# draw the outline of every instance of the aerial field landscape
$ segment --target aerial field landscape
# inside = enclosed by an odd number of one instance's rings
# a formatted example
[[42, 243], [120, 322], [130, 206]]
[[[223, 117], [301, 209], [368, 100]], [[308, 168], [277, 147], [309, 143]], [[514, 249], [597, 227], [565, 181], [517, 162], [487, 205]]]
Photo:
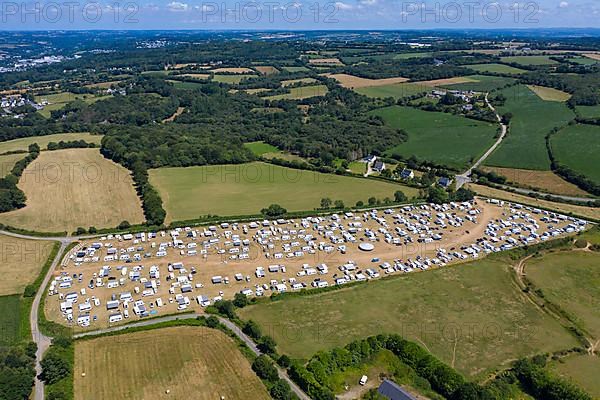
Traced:
[[[77, 342], [75, 346], [74, 398], [78, 400], [124, 399], [122, 400], [163, 399], [171, 398], [178, 399], [189, 398], [210, 400], [215, 398], [236, 399], [247, 398], [265, 400], [270, 398], [265, 388], [250, 367], [250, 363], [242, 355], [233, 340], [218, 330], [200, 327], [172, 327]], [[128, 349], [129, 356], [123, 357], [124, 348]], [[102, 358], [98, 359], [98, 354], [103, 354]]]
[[371, 112], [383, 118], [386, 123], [395, 128], [402, 129], [408, 132], [408, 140], [388, 150], [388, 154], [398, 154], [406, 158], [413, 155], [420, 159], [424, 159], [458, 168], [465, 166], [468, 162], [483, 153], [493, 142], [497, 127], [493, 124], [487, 123], [439, 112], [429, 112], [407, 107], [392, 106]]
[[[369, 197], [394, 199], [394, 191], [401, 190], [410, 198], [417, 194], [417, 190], [399, 184], [326, 174], [303, 170], [298, 170], [262, 163], [251, 163], [238, 165], [179, 168], [164, 168], [150, 170], [150, 181], [159, 191], [164, 202], [168, 220], [172, 221], [194, 219], [204, 215], [234, 215], [257, 214], [264, 208], [273, 203], [279, 204], [290, 211], [310, 210], [319, 207], [321, 198], [329, 197], [333, 200], [342, 200], [345, 204], [353, 205], [358, 201], [366, 202]], [[243, 202], [238, 201], [243, 198]]]
[[595, 125], [576, 124], [568, 126], [563, 129], [551, 137], [551, 144], [553, 152], [558, 161], [579, 173], [582, 174], [600, 184], [600, 171], [598, 168], [600, 161], [600, 127]]
[[495, 63], [491, 63], [487, 64], [474, 64], [468, 65], [468, 68], [472, 69], [478, 72], [487, 72], [505, 74], [521, 74], [526, 72], [525, 70], [513, 67], [508, 65]]
[[97, 149], [68, 149], [42, 152], [38, 158], [27, 167], [20, 182], [19, 186], [27, 196], [26, 208], [0, 214], [0, 223], [27, 229], [54, 232], [66, 231], [71, 232], [78, 227], [114, 227], [126, 219], [131, 223], [141, 223], [144, 218], [138, 197], [135, 192], [129, 172], [122, 167], [102, 157]]

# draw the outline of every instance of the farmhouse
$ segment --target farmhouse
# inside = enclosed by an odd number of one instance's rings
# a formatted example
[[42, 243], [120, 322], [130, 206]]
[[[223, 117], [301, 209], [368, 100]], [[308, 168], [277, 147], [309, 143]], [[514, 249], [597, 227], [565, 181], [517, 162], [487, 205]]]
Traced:
[[414, 176], [414, 171], [409, 169], [404, 168], [401, 172], [400, 174], [400, 178], [408, 180], [409, 179], [413, 179], [415, 175]]
[[447, 177], [441, 177], [438, 181], [438, 185], [442, 186], [440, 187], [448, 188], [452, 184], [453, 180]]
[[376, 160], [372, 168], [375, 172], [379, 172], [380, 173], [385, 169], [385, 165], [383, 161], [379, 160]]

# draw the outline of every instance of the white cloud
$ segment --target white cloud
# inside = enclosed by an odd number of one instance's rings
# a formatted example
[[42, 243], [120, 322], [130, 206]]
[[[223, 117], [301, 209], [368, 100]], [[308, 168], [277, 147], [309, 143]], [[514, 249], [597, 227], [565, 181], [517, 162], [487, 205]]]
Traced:
[[360, 3], [364, 5], [368, 5], [369, 6], [374, 5], [379, 2], [377, 1], [379, 0], [359, 0]]
[[339, 1], [335, 3], [335, 7], [339, 10], [351, 10], [355, 7], [353, 5]]
[[189, 5], [187, 3], [183, 3], [178, 1], [174, 1], [172, 2], [167, 4], [167, 9], [171, 11], [177, 12], [186, 11], [189, 9]]
[[567, 8], [569, 5], [570, 4], [566, 1], [561, 1], [559, 5], [559, 8]]

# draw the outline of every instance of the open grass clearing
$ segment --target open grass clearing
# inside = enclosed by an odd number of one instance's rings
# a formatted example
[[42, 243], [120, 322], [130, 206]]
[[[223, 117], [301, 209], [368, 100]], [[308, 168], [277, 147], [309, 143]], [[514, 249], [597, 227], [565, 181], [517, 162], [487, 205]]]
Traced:
[[466, 65], [466, 67], [479, 72], [484, 72], [506, 74], [522, 74], [528, 71], [521, 69], [517, 68], [507, 65], [496, 63], [490, 63], [488, 64], [476, 64]]
[[308, 72], [309, 70], [309, 68], [302, 66], [287, 66], [282, 68], [285, 69], [283, 70], [294, 73], [295, 72]]
[[551, 364], [551, 369], [554, 374], [559, 375], [577, 385], [589, 393], [595, 399], [600, 399], [600, 381], [598, 378], [600, 375], [600, 357], [592, 355], [574, 355]]
[[555, 127], [563, 126], [574, 118], [574, 114], [564, 103], [541, 100], [537, 95], [524, 85], [519, 85], [505, 89], [501, 92], [506, 98], [505, 104], [497, 109], [500, 114], [511, 113], [512, 117], [509, 128], [509, 133], [497, 149], [486, 161], [486, 165], [503, 167], [542, 170], [550, 170], [550, 164], [545, 139], [546, 135]]
[[517, 203], [526, 204], [531, 206], [554, 210], [566, 214], [575, 215], [596, 220], [600, 220], [600, 208], [597, 208], [554, 202], [542, 199], [538, 199], [523, 195], [502, 190], [493, 188], [487, 186], [475, 184], [466, 184], [468, 188], [483, 196], [511, 201]]
[[212, 80], [220, 83], [233, 84], [239, 84], [242, 80], [247, 79], [249, 79], [257, 77], [257, 75], [251, 74], [243, 74], [239, 73], [241, 74], [227, 75], [223, 74], [215, 75], [213, 76]]
[[242, 67], [224, 67], [222, 68], [217, 68], [210, 70], [210, 72], [217, 73], [221, 73], [240, 74], [244, 74], [256, 72], [250, 68]]
[[121, 166], [103, 157], [97, 149], [69, 149], [44, 152], [26, 168], [18, 185], [28, 197], [25, 208], [0, 214], [0, 221], [5, 224], [30, 230], [49, 232], [73, 231], [78, 227], [115, 227], [125, 219], [133, 224], [143, 222], [144, 218], [139, 199], [133, 187], [133, 182], [129, 172]]
[[21, 294], [10, 295], [0, 296], [0, 345], [9, 345], [18, 342], [20, 335], [20, 330]]
[[453, 90], [470, 90], [480, 92], [486, 92], [503, 87], [516, 81], [512, 78], [495, 76], [479, 75], [472, 75], [465, 77], [471, 80], [468, 82], [441, 84], [441, 87]]
[[600, 338], [600, 283], [600, 253], [588, 251], [572, 251], [547, 254], [529, 260], [525, 265], [525, 273], [538, 289], [541, 289], [546, 299], [562, 308], [582, 326], [596, 338]]
[[478, 82], [478, 80], [470, 77], [463, 76], [461, 77], [456, 77], [440, 79], [431, 80], [414, 82], [422, 85], [427, 86], [432, 88], [445, 85], [451, 85], [467, 83]]
[[571, 94], [556, 89], [542, 86], [534, 85], [526, 85], [531, 90], [543, 100], [547, 101], [551, 101], [564, 102], [571, 98]]
[[575, 107], [583, 119], [584, 118], [596, 118], [600, 119], [600, 105], [588, 106], [579, 105]]
[[93, 143], [100, 144], [103, 135], [94, 135], [84, 132], [82, 133], [64, 133], [41, 136], [29, 137], [21, 138], [3, 142], [0, 142], [0, 154], [16, 151], [27, 151], [30, 144], [37, 143], [44, 150], [50, 142], [73, 141], [83, 140], [89, 143]]
[[194, 79], [203, 80], [209, 79], [211, 75], [207, 73], [187, 73], [179, 75], [176, 76], [190, 78]]
[[408, 81], [408, 78], [401, 77], [378, 79], [373, 79], [363, 78], [347, 74], [332, 74], [327, 76], [334, 79], [339, 82], [341, 86], [352, 89], [359, 88], [369, 87], [384, 86], [398, 83], [402, 83]]
[[239, 313], [243, 319], [253, 319], [274, 336], [280, 351], [293, 357], [306, 358], [320, 350], [343, 345], [357, 339], [381, 333], [397, 333], [408, 339], [420, 343], [442, 360], [472, 378], [484, 376], [487, 372], [506, 365], [516, 358], [574, 346], [577, 342], [557, 322], [533, 306], [513, 283], [509, 264], [500, 259], [485, 259], [479, 261], [447, 268], [378, 280], [338, 291], [263, 303], [241, 309]]
[[309, 59], [309, 64], [314, 65], [322, 66], [323, 65], [327, 65], [340, 66], [345, 65], [337, 58], [313, 58]]
[[107, 89], [113, 86], [114, 85], [116, 85], [122, 81], [120, 80], [112, 80], [114, 81], [101, 82], [85, 85], [85, 87], [93, 88], [106, 89]]
[[289, 93], [271, 96], [264, 97], [265, 99], [270, 100], [300, 100], [313, 97], [323, 96], [327, 94], [328, 90], [327, 86], [323, 85], [311, 85], [309, 86], [293, 87], [289, 89]]
[[408, 97], [418, 94], [422, 94], [432, 91], [431, 87], [423, 85], [419, 83], [397, 83], [388, 85], [357, 88], [353, 90], [368, 97], [383, 98], [391, 97], [397, 99]]
[[313, 84], [317, 82], [319, 82], [314, 78], [306, 77], [308, 78], [303, 78], [287, 80], [282, 80], [281, 83], [281, 87], [285, 87], [298, 84], [307, 85]]
[[498, 174], [506, 177], [509, 183], [528, 188], [535, 188], [548, 193], [582, 197], [589, 194], [570, 182], [566, 181], [551, 171], [528, 170], [512, 168], [492, 167], [484, 167], [483, 169], [487, 171], [492, 171]]
[[393, 183], [292, 169], [265, 163], [256, 162], [248, 164], [154, 169], [149, 171], [151, 183], [156, 187], [162, 197], [167, 214], [167, 221], [194, 219], [207, 214], [225, 216], [234, 215], [258, 214], [260, 210], [276, 202], [290, 211], [312, 210], [320, 206], [320, 199], [327, 197], [336, 200], [342, 200], [348, 205], [353, 205], [360, 200], [364, 202], [371, 196], [382, 199], [386, 197], [393, 198], [395, 190], [401, 190], [409, 197], [417, 196], [418, 190]]
[[558, 62], [549, 58], [552, 56], [544, 55], [525, 55], [523, 56], [509, 56], [501, 57], [501, 61], [507, 63], [515, 63], [526, 66], [542, 66], [558, 64]]
[[222, 398], [229, 399], [247, 399], [266, 400], [270, 398], [263, 384], [251, 369], [249, 361], [241, 354], [233, 340], [220, 331], [202, 327], [189, 327], [181, 326], [80, 341], [75, 343], [74, 396], [75, 400], [94, 400], [109, 399], [132, 400], [185, 399], [210, 400]]
[[113, 97], [110, 95], [103, 95], [97, 96], [90, 94], [76, 94], [68, 92], [61, 92], [59, 93], [35, 96], [36, 103], [46, 101], [50, 104], [45, 105], [43, 109], [38, 111], [43, 117], [49, 118], [51, 114], [51, 111], [60, 110], [68, 103], [77, 100], [81, 100], [88, 104], [92, 104], [98, 101]]
[[600, 184], [600, 170], [597, 165], [600, 165], [600, 126], [592, 125], [577, 124], [568, 126], [563, 129], [551, 137], [551, 144], [554, 155], [559, 162]]
[[256, 141], [254, 142], [244, 143], [244, 146], [252, 151], [252, 153], [258, 156], [260, 156], [266, 153], [270, 153], [277, 152], [280, 150], [278, 148], [262, 141]]
[[497, 129], [495, 124], [481, 122], [450, 114], [438, 112], [429, 112], [409, 107], [393, 106], [372, 111], [374, 115], [381, 116], [388, 126], [405, 130], [408, 134], [408, 140], [388, 150], [387, 154], [397, 154], [407, 158], [413, 155], [418, 158], [454, 167], [463, 167], [490, 147], [493, 142]]
[[255, 66], [254, 69], [258, 72], [264, 75], [270, 75], [274, 74], [279, 73], [279, 70], [273, 66]]
[[22, 293], [26, 286], [35, 281], [48, 257], [52, 249], [53, 243], [49, 241], [29, 240], [6, 235], [0, 235], [0, 258], [2, 261], [0, 264], [0, 274], [2, 278], [0, 281], [0, 296]]
[[182, 81], [174, 80], [166, 80], [166, 82], [172, 83], [174, 87], [178, 89], [192, 90], [195, 89], [202, 87], [203, 83], [201, 82]]
[[408, 53], [402, 53], [394, 55], [393, 59], [398, 60], [406, 60], [411, 58], [415, 58], [432, 57], [434, 53], [430, 52], [410, 52]]

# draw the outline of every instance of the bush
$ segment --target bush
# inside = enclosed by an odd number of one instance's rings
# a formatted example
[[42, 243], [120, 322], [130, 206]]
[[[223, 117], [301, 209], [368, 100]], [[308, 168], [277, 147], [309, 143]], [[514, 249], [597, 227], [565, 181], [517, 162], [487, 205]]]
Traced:
[[271, 387], [270, 391], [271, 397], [276, 400], [290, 400], [294, 398], [289, 385], [286, 381], [280, 379]]
[[284, 354], [285, 355], [280, 356], [278, 360], [277, 361], [280, 366], [284, 368], [288, 368], [291, 364], [291, 360], [288, 356]]
[[278, 380], [278, 372], [272, 361], [265, 355], [261, 355], [256, 358], [252, 364], [252, 368], [260, 378], [266, 380], [270, 382], [274, 382]]
[[121, 230], [128, 229], [132, 226], [131, 225], [128, 221], [124, 220], [117, 226], [117, 229]]
[[62, 357], [56, 352], [49, 350], [46, 355], [41, 362], [42, 369], [41, 378], [46, 384], [52, 384], [57, 382], [70, 374], [71, 370], [70, 363]]
[[254, 339], [257, 340], [261, 338], [262, 334], [261, 330], [258, 324], [252, 320], [248, 320], [244, 325], [242, 329], [242, 332]]
[[257, 346], [260, 351], [266, 354], [276, 354], [276, 344], [273, 338], [265, 335], [266, 336], [262, 336]]
[[286, 214], [287, 210], [281, 206], [277, 204], [272, 204], [266, 208], [261, 209], [261, 214], [262, 214], [267, 217], [278, 217]]
[[220, 323], [218, 318], [212, 315], [207, 318], [206, 319], [207, 326], [211, 328], [215, 328], [219, 326]]
[[248, 297], [244, 294], [239, 292], [235, 294], [233, 302], [233, 305], [238, 308], [242, 308], [246, 306], [249, 302]]

